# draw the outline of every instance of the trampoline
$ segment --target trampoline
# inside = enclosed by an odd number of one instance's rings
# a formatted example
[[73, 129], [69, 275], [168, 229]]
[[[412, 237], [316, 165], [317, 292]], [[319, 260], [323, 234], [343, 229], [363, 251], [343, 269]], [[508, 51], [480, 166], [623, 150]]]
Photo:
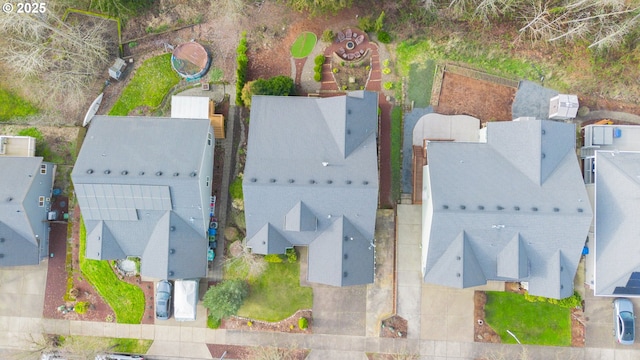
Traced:
[[205, 48], [200, 44], [196, 42], [190, 42], [179, 45], [174, 50], [171, 59], [172, 68], [182, 77], [188, 80], [196, 80], [205, 75], [209, 68], [211, 59]]

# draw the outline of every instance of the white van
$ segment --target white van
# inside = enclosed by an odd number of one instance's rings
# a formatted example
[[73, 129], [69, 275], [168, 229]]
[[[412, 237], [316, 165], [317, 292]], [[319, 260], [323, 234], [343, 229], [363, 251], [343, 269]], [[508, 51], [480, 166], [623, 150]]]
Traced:
[[195, 321], [196, 317], [197, 305], [199, 297], [198, 291], [199, 291], [199, 279], [190, 279], [188, 280], [175, 280], [174, 285], [174, 316], [177, 321]]

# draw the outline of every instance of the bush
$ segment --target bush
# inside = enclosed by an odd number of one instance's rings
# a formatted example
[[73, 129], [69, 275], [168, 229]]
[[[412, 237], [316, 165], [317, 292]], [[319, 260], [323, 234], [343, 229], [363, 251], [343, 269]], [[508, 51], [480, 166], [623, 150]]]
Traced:
[[296, 248], [288, 248], [290, 249], [286, 249], [286, 256], [289, 263], [295, 263], [297, 260], [298, 259], [296, 250], [294, 249]]
[[576, 308], [582, 306], [582, 300], [580, 294], [576, 292], [570, 297], [563, 299], [556, 299], [539, 296], [530, 295], [528, 292], [525, 292], [524, 297], [527, 301], [532, 302], [544, 302], [560, 306], [566, 308]]
[[221, 319], [215, 318], [211, 316], [208, 316], [207, 321], [207, 327], [211, 329], [216, 329], [220, 327], [221, 323]]
[[389, 59], [385, 59], [383, 62], [383, 67], [389, 67], [390, 65], [390, 61]]
[[321, 82], [322, 78], [322, 74], [317, 72], [314, 75], [314, 80], [318, 82]]
[[372, 32], [374, 29], [374, 24], [371, 18], [372, 17], [367, 16], [359, 18], [358, 23], [358, 27], [365, 32]]
[[324, 42], [332, 42], [335, 36], [334, 32], [332, 30], [328, 29], [325, 29], [321, 37], [321, 40]]
[[320, 66], [323, 65], [326, 59], [324, 55], [321, 54], [317, 56], [316, 57], [314, 60], [315, 64]]
[[390, 68], [383, 68], [382, 73], [386, 75], [390, 74], [392, 72]]
[[264, 256], [265, 261], [266, 261], [269, 263], [282, 263], [283, 261], [279, 254], [268, 254]]
[[251, 105], [251, 97], [254, 95], [263, 95], [286, 96], [295, 94], [295, 85], [293, 79], [288, 76], [281, 75], [269, 78], [270, 79], [260, 79], [246, 83], [242, 91], [242, 99], [246, 107]]
[[79, 314], [85, 314], [87, 311], [89, 307], [89, 303], [88, 302], [80, 301], [81, 302], [77, 302], [74, 306], [74, 311]]
[[373, 30], [379, 33], [380, 33], [383, 28], [384, 24], [385, 13], [386, 12], [382, 11], [379, 16], [376, 20], [373, 27], [375, 28]]
[[237, 59], [236, 82], [236, 105], [243, 106], [244, 104], [242, 97], [242, 91], [245, 85], [246, 73], [248, 66], [248, 58], [246, 52], [248, 47], [246, 37], [246, 32], [242, 32], [241, 39], [237, 49]]
[[305, 317], [300, 317], [298, 321], [298, 327], [302, 330], [306, 330], [308, 327], [308, 319]]
[[234, 279], [236, 280], [225, 280], [217, 285], [209, 288], [203, 298], [203, 306], [209, 310], [209, 316], [215, 319], [221, 319], [236, 314], [248, 294], [249, 288], [247, 283], [242, 280]]
[[391, 36], [388, 32], [384, 31], [380, 30], [382, 31], [378, 31], [377, 36], [378, 40], [382, 43], [387, 44], [391, 42]]
[[393, 82], [385, 82], [383, 85], [384, 89], [389, 90], [393, 89]]
[[314, 68], [314, 73], [321, 73], [322, 71], [322, 65], [315, 65]]
[[337, 68], [333, 68], [332, 71], [334, 74], [338, 73], [339, 71], [339, 69]]

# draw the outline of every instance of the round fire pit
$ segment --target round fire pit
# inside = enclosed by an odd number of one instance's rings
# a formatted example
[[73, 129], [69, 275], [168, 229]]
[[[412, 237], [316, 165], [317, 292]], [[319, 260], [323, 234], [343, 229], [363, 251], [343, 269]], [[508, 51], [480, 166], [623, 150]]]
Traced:
[[348, 50], [353, 50], [355, 47], [355, 43], [352, 41], [347, 41], [345, 46], [346, 46], [347, 51]]

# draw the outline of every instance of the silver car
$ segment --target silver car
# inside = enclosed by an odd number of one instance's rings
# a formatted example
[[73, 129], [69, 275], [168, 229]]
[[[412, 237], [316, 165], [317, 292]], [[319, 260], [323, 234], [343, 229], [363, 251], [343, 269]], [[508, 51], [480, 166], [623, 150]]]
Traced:
[[168, 280], [159, 281], [156, 287], [156, 296], [155, 307], [156, 319], [161, 320], [166, 320], [170, 318], [171, 314], [171, 303], [172, 285]]
[[144, 360], [143, 356], [138, 355], [120, 354], [98, 354], [100, 355], [96, 355], [95, 360]]
[[614, 310], [613, 314], [614, 328], [614, 332], [617, 342], [624, 345], [631, 345], [634, 343], [635, 333], [635, 317], [633, 304], [628, 298], [616, 298], [613, 302], [613, 306]]

